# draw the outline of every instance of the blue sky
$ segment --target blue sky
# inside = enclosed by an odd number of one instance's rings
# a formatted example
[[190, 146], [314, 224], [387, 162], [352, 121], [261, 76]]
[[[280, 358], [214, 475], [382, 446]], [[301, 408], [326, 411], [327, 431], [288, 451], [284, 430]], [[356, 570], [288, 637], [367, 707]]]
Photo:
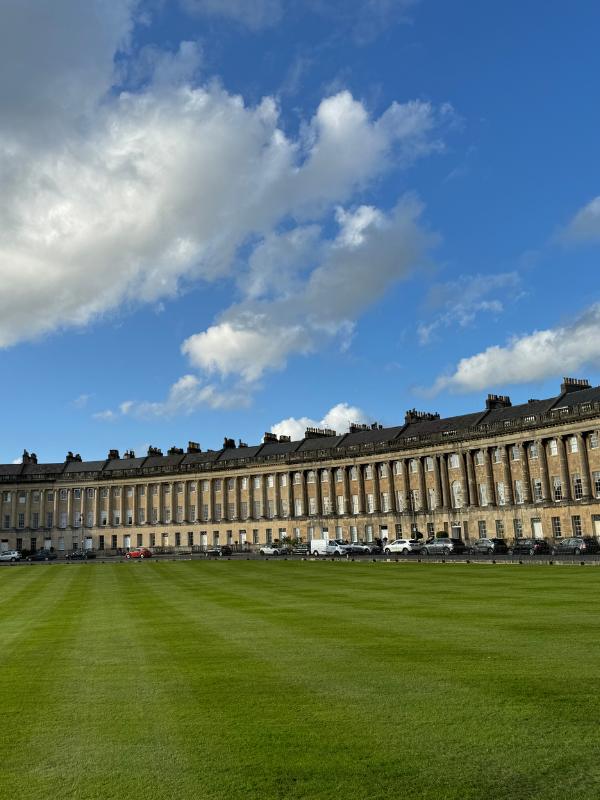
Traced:
[[563, 374], [600, 383], [600, 312], [597, 265], [600, 252], [599, 49], [600, 8], [594, 2], [443, 2], [439, 0], [139, 0], [54, 0], [51, 11], [35, 0], [4, 0], [0, 10], [0, 287], [1, 462], [14, 461], [26, 447], [45, 461], [62, 460], [68, 449], [96, 459], [112, 448], [137, 450], [198, 442], [205, 448], [220, 447], [224, 436], [256, 443], [268, 429], [297, 436], [308, 423], [345, 430], [349, 421], [401, 422], [408, 407], [450, 414], [481, 408], [487, 392], [509, 393], [514, 402], [556, 394]]

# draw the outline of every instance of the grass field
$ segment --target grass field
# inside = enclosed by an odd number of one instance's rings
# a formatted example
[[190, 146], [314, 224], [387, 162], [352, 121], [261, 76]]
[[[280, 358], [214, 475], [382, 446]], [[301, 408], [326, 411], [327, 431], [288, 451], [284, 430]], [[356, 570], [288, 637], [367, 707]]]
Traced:
[[385, 798], [596, 799], [600, 794], [600, 568], [483, 565], [213, 561], [189, 562], [20, 566], [0, 569], [0, 798], [188, 799], [317, 798], [360, 800]]

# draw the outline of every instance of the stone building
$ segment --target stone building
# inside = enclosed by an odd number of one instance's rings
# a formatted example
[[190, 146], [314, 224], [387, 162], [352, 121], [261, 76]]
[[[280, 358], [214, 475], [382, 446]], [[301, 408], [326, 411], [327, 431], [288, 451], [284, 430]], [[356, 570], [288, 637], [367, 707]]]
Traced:
[[39, 464], [35, 454], [24, 453], [22, 464], [0, 465], [0, 545], [3, 549], [53, 547], [59, 551], [81, 547], [109, 550], [139, 546], [203, 547], [228, 543], [244, 546], [286, 538], [308, 539], [325, 536], [350, 540], [392, 539], [419, 531], [426, 536], [442, 531], [465, 538], [530, 536], [552, 538], [582, 533], [600, 537], [600, 387], [591, 387], [586, 380], [565, 378], [558, 396], [513, 406], [507, 396], [489, 395], [482, 411], [443, 419], [436, 413], [408, 411], [403, 424], [393, 427], [352, 425], [347, 433], [310, 428], [299, 442], [266, 433], [262, 444], [251, 446], [225, 439], [223, 449], [204, 451], [191, 441], [186, 451], [174, 447], [165, 454], [153, 447], [143, 457], [111, 450], [105, 460], [85, 461], [70, 452], [63, 463]]

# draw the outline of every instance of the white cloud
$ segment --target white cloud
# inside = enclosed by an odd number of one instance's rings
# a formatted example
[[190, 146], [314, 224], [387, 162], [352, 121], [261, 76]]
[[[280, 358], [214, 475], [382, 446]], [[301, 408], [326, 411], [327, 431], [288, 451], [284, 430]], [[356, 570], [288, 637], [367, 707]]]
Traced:
[[256, 30], [275, 25], [280, 21], [283, 9], [281, 0], [182, 0], [183, 7], [190, 13], [211, 16], [218, 16], [237, 21], [252, 30]]
[[[440, 120], [435, 109], [426, 103], [393, 104], [379, 119], [371, 119], [364, 106], [347, 92], [323, 100], [297, 139], [289, 139], [280, 127], [277, 106], [269, 97], [253, 108], [215, 84], [200, 86], [185, 83], [172, 61], [178, 59], [191, 70], [193, 45], [187, 43], [169, 60], [166, 78], [159, 60], [153, 80], [143, 91], [104, 97], [93, 105], [83, 105], [79, 125], [73, 125], [65, 109], [63, 121], [70, 121], [59, 141], [49, 138], [44, 147], [0, 130], [0, 173], [3, 188], [0, 205], [0, 348], [67, 326], [84, 325], [124, 303], [154, 302], [177, 293], [186, 282], [232, 275], [238, 249], [252, 237], [269, 237], [283, 220], [322, 216], [382, 172], [394, 157], [405, 163], [440, 146], [430, 135]], [[126, 24], [113, 37], [114, 48], [127, 33]], [[105, 77], [96, 90], [105, 89], [110, 79]], [[4, 61], [0, 51], [0, 75]]]
[[90, 394], [82, 394], [73, 400], [71, 404], [74, 408], [81, 409], [85, 408], [87, 406], [91, 396]]
[[178, 379], [170, 388], [165, 401], [140, 401], [128, 400], [121, 403], [117, 410], [108, 410], [92, 415], [96, 419], [111, 422], [123, 417], [132, 417], [146, 419], [167, 418], [179, 415], [188, 415], [202, 408], [206, 407], [218, 409], [247, 406], [248, 396], [246, 392], [233, 390], [223, 391], [218, 390], [214, 385], [204, 384], [194, 375], [188, 374]]
[[597, 196], [575, 214], [575, 215], [564, 230], [561, 237], [564, 241], [569, 242], [578, 243], [600, 241], [600, 196]]
[[[482, 313], [497, 316], [504, 311], [505, 295], [507, 294], [513, 303], [518, 297], [517, 291], [520, 284], [518, 272], [509, 272], [487, 275], [462, 275], [455, 281], [433, 286], [429, 293], [428, 305], [433, 308], [441, 308], [443, 312], [430, 322], [423, 322], [418, 325], [417, 332], [420, 344], [424, 345], [430, 342], [438, 330], [456, 325], [466, 327], [473, 323], [477, 315]], [[500, 293], [501, 297], [484, 299], [493, 293]]]
[[461, 392], [492, 388], [513, 383], [528, 383], [552, 377], [573, 374], [587, 366], [600, 367], [600, 303], [593, 305], [572, 323], [512, 338], [504, 347], [493, 346], [476, 355], [461, 359], [452, 375], [439, 377], [431, 391], [436, 392], [446, 389]]
[[292, 417], [282, 420], [271, 427], [271, 431], [279, 436], [286, 435], [291, 436], [292, 440], [304, 439], [305, 430], [310, 427], [332, 429], [340, 434], [347, 432], [351, 423], [370, 423], [372, 419], [359, 408], [344, 402], [333, 406], [319, 421], [306, 417], [296, 418]]
[[181, 348], [195, 367], [224, 376], [236, 375], [249, 382], [256, 380], [267, 370], [282, 368], [290, 355], [308, 353], [336, 338], [346, 339], [351, 335], [356, 318], [424, 259], [428, 247], [434, 243], [435, 237], [423, 231], [419, 225], [421, 206], [413, 197], [406, 197], [387, 215], [371, 206], [362, 206], [352, 211], [337, 209], [338, 234], [333, 240], [321, 241], [315, 251], [319, 261], [303, 282], [298, 280], [293, 294], [289, 294], [285, 280], [282, 294], [273, 298], [248, 300], [230, 308], [216, 324], [186, 340]]

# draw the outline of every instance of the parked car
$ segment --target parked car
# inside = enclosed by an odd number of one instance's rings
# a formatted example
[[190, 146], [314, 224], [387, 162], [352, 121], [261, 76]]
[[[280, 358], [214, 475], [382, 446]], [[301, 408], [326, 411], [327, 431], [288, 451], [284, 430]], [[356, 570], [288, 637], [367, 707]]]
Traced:
[[14, 550], [7, 550], [0, 553], [0, 561], [6, 561], [15, 562], [21, 559], [22, 556], [20, 551]]
[[275, 556], [287, 554], [289, 552], [289, 548], [285, 545], [263, 545], [258, 552], [262, 555], [269, 556]]
[[373, 554], [382, 552], [382, 546], [375, 542], [371, 542], [355, 541], [357, 542], [352, 542], [347, 545], [349, 554]]
[[27, 559], [29, 561], [48, 561], [57, 559], [57, 554], [50, 550], [42, 549], [30, 555]]
[[473, 554], [504, 554], [508, 552], [508, 547], [506, 542], [502, 539], [495, 538], [493, 539], [482, 538], [472, 542], [469, 547], [469, 552]]
[[205, 552], [206, 557], [218, 557], [229, 556], [233, 554], [233, 548], [229, 545], [224, 545], [220, 546], [216, 545], [208, 548]]
[[508, 552], [515, 555], [524, 554], [532, 555], [539, 554], [551, 554], [551, 548], [549, 544], [545, 539], [529, 538], [523, 538], [521, 539], [517, 539], [513, 545], [509, 548]]
[[143, 547], [139, 547], [129, 551], [125, 555], [126, 560], [133, 559], [140, 559], [151, 558], [153, 554], [148, 548]]
[[84, 550], [78, 550], [67, 553], [66, 560], [81, 560], [96, 559], [96, 553], [92, 551]]
[[311, 554], [316, 557], [321, 556], [341, 556], [350, 554], [349, 547], [342, 540], [331, 540], [323, 538], [318, 539], [312, 539], [309, 545], [309, 549]]
[[421, 543], [414, 540], [400, 539], [396, 539], [386, 543], [383, 549], [385, 554], [397, 553], [408, 554], [411, 552], [419, 552], [422, 546]]
[[466, 547], [465, 543], [461, 539], [441, 538], [436, 538], [428, 539], [421, 548], [421, 554], [426, 555], [431, 555], [440, 554], [444, 555], [465, 553]]
[[576, 555], [588, 553], [596, 553], [600, 551], [600, 545], [595, 538], [583, 536], [584, 537], [569, 537], [555, 543], [551, 551], [555, 554], [574, 554]]
[[304, 544], [298, 544], [293, 546], [291, 551], [293, 555], [304, 555], [302, 556], [308, 555], [309, 551], [308, 549], [308, 545]]

